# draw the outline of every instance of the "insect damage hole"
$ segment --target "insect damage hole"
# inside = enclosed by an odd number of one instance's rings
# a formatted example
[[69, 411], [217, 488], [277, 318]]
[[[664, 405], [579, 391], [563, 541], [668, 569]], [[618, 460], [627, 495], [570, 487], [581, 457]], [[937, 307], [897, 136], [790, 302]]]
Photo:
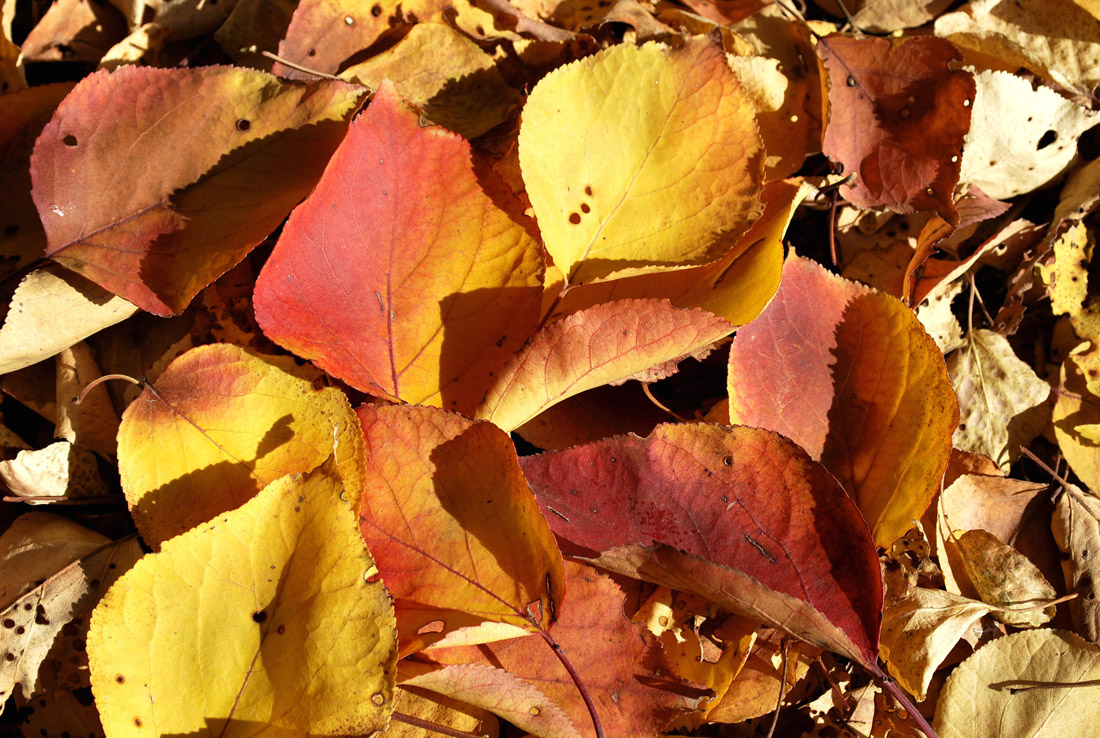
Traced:
[[259, 624], [265, 622], [267, 618], [267, 613], [261, 609], [260, 611], [254, 612], [251, 617], [253, 621]]
[[1054, 143], [1057, 139], [1057, 133], [1053, 130], [1047, 130], [1040, 139], [1037, 146], [1037, 150], [1042, 150]]
[[78, 141], [76, 137], [70, 134], [63, 137], [62, 141], [64, 145], [70, 147], [74, 147], [78, 145]]

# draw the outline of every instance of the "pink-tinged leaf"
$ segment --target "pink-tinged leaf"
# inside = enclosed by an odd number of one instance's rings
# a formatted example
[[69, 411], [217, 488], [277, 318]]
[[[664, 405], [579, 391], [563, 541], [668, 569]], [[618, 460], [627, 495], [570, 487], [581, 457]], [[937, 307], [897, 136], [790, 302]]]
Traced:
[[[608, 577], [580, 564], [566, 563], [569, 604], [563, 608], [551, 634], [570, 660], [591, 695], [607, 738], [631, 738], [658, 735], [675, 718], [696, 709], [705, 691], [661, 675], [660, 647], [642, 623], [633, 623], [623, 614], [624, 592]], [[564, 710], [581, 736], [593, 736], [590, 716], [577, 687], [546, 642], [535, 636], [472, 647], [430, 649], [417, 659], [428, 658], [438, 664], [450, 664], [439, 670], [457, 684], [464, 675], [472, 688], [479, 664], [496, 666], [536, 688]], [[482, 698], [486, 703], [500, 699], [491, 691]], [[493, 706], [479, 701], [477, 705], [496, 712]], [[460, 667], [472, 670], [465, 675], [454, 671]], [[425, 682], [430, 672], [417, 683], [431, 689]]]
[[541, 296], [541, 256], [513, 198], [480, 180], [467, 142], [442, 128], [420, 126], [419, 115], [404, 103], [388, 81], [380, 87], [366, 112], [354, 121], [314, 192], [291, 216], [257, 282], [254, 301], [258, 321], [268, 337], [363, 391], [412, 403], [435, 405], [471, 414], [487, 390], [493, 374], [535, 330]]
[[882, 599], [879, 566], [874, 546], [859, 511], [830, 474], [787, 439], [762, 429], [701, 424], [660, 425], [648, 438], [625, 436], [520, 460], [524, 470], [566, 555], [578, 556], [622, 574], [697, 593], [726, 608], [781, 629], [801, 639], [869, 665], [875, 663]]
[[728, 383], [731, 422], [770, 429], [789, 437], [832, 472], [858, 504], [879, 546], [888, 546], [920, 519], [938, 488], [950, 455], [952, 434], [959, 418], [958, 404], [948, 378], [943, 356], [911, 311], [897, 299], [836, 276], [810, 260], [791, 255], [786, 262], [778, 294], [758, 319], [740, 330], [731, 347]]
[[954, 222], [956, 214], [952, 199], [959, 177], [964, 139], [969, 129], [976, 86], [972, 74], [953, 67], [963, 56], [949, 41], [929, 36], [914, 37], [898, 44], [883, 38], [856, 38], [832, 35], [821, 40], [817, 47], [829, 74], [829, 119], [823, 144], [824, 153], [843, 166], [843, 174], [855, 175], [851, 185], [840, 190], [852, 204], [864, 208], [887, 207], [901, 213], [935, 209], [948, 221]]
[[574, 313], [541, 329], [501, 370], [477, 412], [477, 417], [489, 420], [509, 432], [522, 425], [561, 400], [592, 388], [629, 378], [652, 368], [671, 363], [702, 351], [732, 331], [732, 326], [723, 319], [701, 310], [682, 310], [672, 307], [667, 300], [626, 299], [597, 305]]
[[562, 561], [556, 543], [521, 472], [510, 437], [495, 426], [431, 407], [366, 405], [357, 410], [366, 443], [365, 485], [360, 522], [361, 531], [394, 598], [402, 653], [410, 653], [458, 628], [489, 621], [531, 630], [549, 625], [565, 593]]
[[34, 200], [49, 242], [46, 255], [148, 311], [163, 316], [180, 313], [195, 294], [235, 265], [276, 227], [315, 184], [326, 161], [345, 133], [346, 123], [365, 91], [344, 82], [325, 81], [290, 86], [260, 71], [223, 67], [155, 69], [128, 66], [111, 73], [102, 70], [81, 81], [61, 104], [37, 141], [31, 161]]

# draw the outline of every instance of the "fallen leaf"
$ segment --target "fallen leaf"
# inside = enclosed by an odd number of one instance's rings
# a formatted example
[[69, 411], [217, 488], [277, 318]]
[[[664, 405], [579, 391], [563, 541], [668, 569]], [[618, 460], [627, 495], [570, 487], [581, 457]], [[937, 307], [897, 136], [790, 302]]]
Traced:
[[109, 542], [108, 537], [53, 513], [33, 511], [19, 515], [0, 536], [0, 598], [0, 606], [5, 607], [37, 586], [40, 580], [44, 580]]
[[[845, 0], [845, 6], [852, 15], [854, 27], [873, 33], [890, 33], [901, 30], [921, 26], [931, 21], [953, 3], [951, 0]], [[835, 0], [824, 0], [820, 4], [836, 15], [841, 15]]]
[[430, 23], [420, 23], [412, 27], [404, 38], [393, 48], [345, 69], [341, 74], [342, 78], [362, 83], [376, 90], [385, 78], [390, 79], [404, 98], [423, 111], [424, 117], [468, 139], [476, 138], [504, 121], [511, 107], [516, 103], [517, 91], [507, 85], [492, 58], [470, 39], [445, 25]]
[[490, 711], [522, 730], [541, 738], [582, 738], [564, 710], [536, 687], [502, 668], [481, 664], [458, 664], [442, 666], [403, 659], [401, 663], [402, 672], [400, 676], [402, 687], [415, 687]]
[[954, 670], [947, 681], [937, 705], [934, 727], [940, 738], [961, 738], [984, 734], [994, 724], [999, 735], [1008, 738], [1027, 736], [1034, 738], [1092, 738], [1100, 710], [1100, 649], [1070, 632], [1048, 629], [1019, 632], [997, 639], [983, 647]]
[[1017, 627], [1038, 627], [1049, 621], [1055, 614], [1055, 606], [1041, 607], [1043, 602], [1055, 599], [1057, 594], [1034, 564], [1017, 551], [986, 531], [975, 529], [956, 534], [948, 541], [957, 547], [970, 580], [977, 589], [983, 601], [998, 608], [993, 614], [1005, 624]]
[[[339, 71], [345, 62], [361, 51], [367, 49], [391, 27], [416, 23], [430, 18], [445, 6], [444, 0], [302, 0], [297, 5], [284, 39], [280, 42], [278, 54], [281, 58], [310, 70], [333, 74]], [[311, 81], [316, 78], [313, 74], [301, 71], [281, 63], [276, 63], [272, 71], [277, 75], [288, 79]]]
[[808, 644], [797, 642], [786, 644], [786, 665], [780, 644], [766, 642], [764, 650], [758, 640], [755, 650], [749, 654], [742, 668], [728, 689], [708, 715], [708, 721], [724, 723], [737, 723], [774, 713], [779, 702], [779, 695], [782, 688], [785, 706], [790, 703], [793, 690], [807, 675], [816, 658], [820, 655], [820, 650]]
[[138, 308], [124, 299], [113, 295], [89, 280], [56, 266], [47, 266], [29, 274], [21, 281], [12, 298], [11, 306], [0, 332], [0, 374], [6, 374], [30, 366], [54, 355], [105, 328], [115, 324], [138, 312]]
[[572, 286], [562, 294], [560, 272], [555, 270], [560, 280], [552, 282], [548, 273], [547, 292], [554, 305], [550, 320], [599, 304], [621, 299], [667, 297], [673, 306], [684, 309], [697, 307], [715, 314], [735, 325], [744, 325], [755, 319], [766, 306], [778, 289], [783, 262], [784, 238], [797, 209], [813, 188], [799, 180], [769, 182], [760, 193], [766, 210], [745, 234], [731, 243], [723, 255], [714, 262], [701, 266]]
[[24, 61], [39, 62], [49, 61], [84, 62], [96, 63], [107, 50], [126, 35], [126, 22], [110, 4], [88, 0], [59, 0], [52, 3], [21, 44], [21, 54]]
[[219, 2], [208, 2], [204, 0], [108, 0], [126, 16], [132, 29], [148, 22], [154, 22], [170, 31], [173, 39], [184, 40], [201, 36], [215, 31], [225, 20], [236, 4], [238, 0], [219, 0]]
[[993, 331], [978, 328], [967, 333], [965, 345], [949, 357], [947, 366], [960, 408], [960, 420], [953, 436], [953, 444], [961, 450], [982, 453], [990, 457], [1006, 472], [1019, 456], [1019, 448], [1030, 444], [1049, 422], [1049, 385], [1038, 377], [1030, 366], [1020, 360], [1006, 338]]
[[626, 436], [520, 460], [522, 467], [567, 555], [579, 556], [618, 573], [704, 596], [722, 607], [776, 627], [796, 637], [863, 663], [875, 663], [882, 586], [874, 549], [858, 510], [831, 476], [790, 441], [764, 430], [703, 424], [660, 425], [647, 439]]
[[194, 733], [227, 736], [250, 735], [262, 728], [287, 736], [341, 736], [385, 729], [394, 705], [396, 649], [392, 603], [356, 528], [353, 512], [341, 498], [344, 488], [330, 465], [303, 476], [285, 477], [271, 484], [239, 508], [164, 543], [160, 553], [147, 555], [113, 585], [93, 613], [88, 641], [92, 686], [107, 735], [137, 735], [145, 725], [160, 735]]
[[663, 366], [705, 350], [733, 329], [721, 318], [700, 310], [677, 310], [666, 301], [635, 299], [601, 304], [572, 314], [543, 328], [500, 370], [476, 413], [477, 418], [486, 419], [509, 431], [521, 426], [554, 404], [588, 389], [627, 379], [652, 367]]
[[655, 43], [637, 47], [623, 43], [553, 71], [534, 87], [524, 107], [518, 146], [523, 176], [546, 249], [570, 284], [703, 264], [721, 256], [719, 235], [743, 233], [761, 212], [758, 196], [762, 184], [763, 152], [752, 119], [755, 110], [726, 63], [723, 50], [703, 37], [675, 50]]
[[425, 727], [406, 723], [402, 718], [408, 716], [437, 725], [479, 736], [491, 736], [499, 734], [499, 723], [491, 713], [456, 700], [412, 687], [402, 687], [398, 689], [396, 711], [401, 715], [392, 720], [388, 729], [380, 735], [384, 738], [423, 738]]
[[[382, 85], [365, 113], [354, 122], [314, 192], [292, 215], [258, 279], [254, 298], [258, 321], [268, 337], [359, 389], [389, 398], [472, 413], [490, 384], [492, 375], [528, 338], [538, 322], [541, 258], [515, 201], [490, 183], [483, 189], [466, 141], [438, 127], [421, 127], [416, 113], [403, 103], [391, 84]], [[334, 298], [347, 309], [332, 310]]]
[[42, 449], [20, 451], [13, 460], [0, 461], [0, 478], [13, 495], [43, 502], [86, 497], [107, 497], [109, 490], [99, 473], [95, 455], [89, 450], [76, 447], [67, 441], [62, 440], [51, 444]]
[[1025, 67], [1086, 98], [1090, 96], [1100, 80], [1100, 19], [1075, 0], [979, 0], [936, 19], [934, 32], [961, 47], [994, 57], [1008, 69]]
[[1076, 140], [1087, 130], [1100, 123], [1099, 115], [1066, 99], [1048, 87], [1034, 87], [1029, 80], [1007, 72], [984, 71], [975, 75], [976, 93], [973, 99], [970, 130], [966, 138], [959, 180], [979, 187], [988, 195], [996, 199], [1007, 199], [1046, 186], [1068, 168], [1077, 153]]
[[914, 37], [895, 45], [886, 38], [855, 38], [833, 35], [819, 41], [818, 50], [828, 71], [830, 84], [829, 99], [830, 116], [822, 151], [843, 167], [842, 174], [856, 176], [850, 185], [840, 189], [846, 200], [861, 208], [887, 207], [900, 213], [934, 209], [949, 222], [956, 219], [952, 196], [958, 179], [965, 134], [969, 129], [975, 86], [971, 75], [952, 66], [961, 57], [954, 45], [941, 39], [925, 36]]
[[[556, 618], [564, 596], [564, 578], [559, 550], [519, 467], [510, 438], [495, 426], [429, 407], [365, 405], [357, 410], [366, 444], [365, 486], [360, 521], [361, 531], [396, 602], [403, 655], [420, 649], [455, 629], [485, 621], [509, 624], [525, 631], [549, 628]], [[424, 630], [424, 624], [439, 621], [434, 630]]]
[[161, 52], [171, 34], [171, 30], [150, 21], [136, 28], [132, 33], [109, 49], [99, 59], [99, 68], [113, 70], [127, 64], [144, 64], [150, 66], [159, 66]]
[[1091, 427], [1100, 424], [1100, 399], [1089, 391], [1087, 382], [1096, 380], [1096, 375], [1088, 378], [1071, 355], [1062, 365], [1060, 387], [1055, 393], [1056, 398], [1052, 414], [1052, 422], [1058, 446], [1072, 470], [1089, 489], [1100, 490], [1100, 440], [1087, 431]]
[[295, 0], [236, 0], [230, 14], [214, 34], [214, 39], [222, 50], [230, 57], [237, 66], [251, 67], [270, 72], [274, 61], [261, 55], [261, 51], [277, 48], [280, 41], [285, 37], [294, 12], [299, 3]]
[[[552, 630], [553, 638], [572, 664], [592, 699], [607, 736], [618, 738], [657, 734], [676, 716], [695, 707], [694, 700], [669, 689], [661, 689], [655, 668], [652, 638], [641, 624], [635, 625], [622, 614], [623, 591], [608, 577], [578, 563], [567, 563], [565, 569], [570, 599]], [[439, 664], [487, 663], [503, 669], [544, 693], [551, 702], [563, 709], [579, 735], [590, 736], [592, 721], [578, 688], [549, 645], [540, 638], [527, 637], [460, 649], [432, 649], [424, 655]], [[493, 710], [487, 703], [495, 697], [491, 694], [476, 703]], [[609, 659], [608, 653], [615, 653], [617, 658]]]
[[31, 162], [32, 194], [48, 238], [48, 256], [148, 311], [161, 316], [180, 313], [196, 293], [234, 265], [279, 224], [293, 206], [313, 187], [327, 159], [346, 130], [346, 120], [358, 105], [363, 89], [341, 82], [321, 81], [302, 86], [285, 85], [263, 72], [225, 67], [154, 69], [127, 66], [109, 74], [103, 70], [82, 80], [62, 103], [36, 143]]
[[739, 330], [731, 348], [728, 383], [731, 421], [771, 429], [792, 439], [830, 470], [857, 502], [872, 529], [877, 545], [887, 546], [905, 533], [924, 513], [937, 489], [951, 450], [951, 434], [958, 420], [957, 405], [940, 352], [910, 310], [896, 299], [832, 275], [810, 260], [790, 255], [777, 296], [757, 320]]
[[994, 610], [993, 606], [944, 591], [918, 587], [906, 598], [895, 604], [888, 604], [884, 611], [880, 647], [880, 651], [891, 675], [921, 703], [925, 700], [934, 674], [965, 634], [980, 618]]
[[1100, 572], [1097, 568], [1095, 552], [1100, 551], [1100, 500], [1093, 494], [1084, 491], [1074, 485], [1065, 485], [1052, 520], [1053, 533], [1063, 554], [1062, 565], [1068, 592], [1078, 596], [1068, 603], [1075, 628], [1086, 638], [1094, 643], [1100, 640], [1100, 603], [1097, 599], [1097, 588], [1100, 584]]
[[226, 343], [195, 348], [172, 362], [125, 410], [119, 431], [118, 448], [120, 479], [134, 520], [145, 541], [153, 547], [246, 502], [268, 484], [286, 474], [310, 471], [335, 453], [339, 471], [347, 476], [348, 502], [356, 505], [359, 487], [355, 479], [362, 459], [361, 433], [346, 396], [337, 388], [313, 388], [312, 384], [320, 375], [310, 367], [301, 367], [288, 357], [262, 357], [249, 350]]
[[[14, 601], [0, 608], [3, 628], [0, 632], [0, 647], [8, 656], [0, 666], [0, 698], [6, 703], [14, 684], [20, 684], [23, 699], [29, 699], [40, 691], [40, 669], [59, 641], [64, 641], [66, 630], [79, 631], [82, 637], [87, 632], [86, 622], [101, 594], [143, 555], [140, 543], [132, 536], [121, 541], [108, 541], [56, 572]], [[76, 627], [73, 622], [82, 623], [82, 627]]]
[[616, 386], [606, 385], [582, 392], [550, 407], [514, 430], [518, 435], [541, 450], [552, 451], [627, 433], [646, 435], [657, 425], [668, 420], [668, 414], [654, 405], [646, 396], [640, 382], [629, 382]]

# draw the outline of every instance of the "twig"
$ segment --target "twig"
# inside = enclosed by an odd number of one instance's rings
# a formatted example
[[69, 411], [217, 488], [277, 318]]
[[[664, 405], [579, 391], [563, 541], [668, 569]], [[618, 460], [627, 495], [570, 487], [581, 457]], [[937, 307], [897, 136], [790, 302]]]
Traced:
[[141, 387], [144, 383], [140, 380], [134, 378], [123, 374], [108, 374], [100, 377], [94, 380], [84, 387], [80, 394], [73, 401], [73, 405], [80, 405], [85, 399], [90, 391], [102, 383], [111, 380], [122, 380], [127, 381], [137, 386]]
[[785, 690], [787, 681], [788, 655], [787, 649], [788, 645], [787, 639], [783, 638], [781, 642], [781, 650], [782, 656], [780, 680], [780, 690], [776, 708], [773, 714], [771, 725], [767, 734], [767, 738], [773, 738], [785, 694]]
[[890, 694], [908, 713], [917, 725], [919, 729], [923, 731], [928, 738], [938, 738], [933, 728], [919, 711], [905, 692], [893, 679], [888, 677], [877, 665], [872, 664], [872, 674], [880, 684], [884, 690]]
[[281, 57], [269, 51], [261, 51], [261, 55], [297, 71], [326, 79], [354, 84], [354, 82], [350, 82], [337, 76], [322, 72], [302, 66]]
[[650, 389], [650, 382], [641, 382], [644, 393], [651, 403], [678, 422], [686, 423], [688, 421], [656, 399]]

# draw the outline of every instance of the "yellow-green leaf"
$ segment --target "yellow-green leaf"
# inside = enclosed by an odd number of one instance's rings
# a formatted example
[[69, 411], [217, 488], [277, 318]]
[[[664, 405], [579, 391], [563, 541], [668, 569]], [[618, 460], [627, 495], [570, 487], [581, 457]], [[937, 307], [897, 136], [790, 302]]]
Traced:
[[279, 737], [365, 735], [385, 728], [393, 708], [396, 666], [396, 629], [391, 602], [359, 534], [353, 512], [340, 498], [343, 486], [328, 464], [312, 474], [281, 478], [240, 508], [165, 543], [160, 553], [147, 555], [112, 587], [93, 614], [88, 642], [92, 687], [107, 736], [117, 738], [190, 734], [193, 738], [263, 735]]
[[653, 42], [640, 47], [622, 44], [555, 70], [536, 84], [525, 106], [518, 146], [522, 172], [547, 250], [570, 284], [702, 264], [718, 258], [728, 243], [719, 234], [744, 232], [762, 210], [758, 197], [763, 177], [763, 150], [754, 120], [754, 107], [727, 63], [722, 48], [701, 37], [676, 50]]

